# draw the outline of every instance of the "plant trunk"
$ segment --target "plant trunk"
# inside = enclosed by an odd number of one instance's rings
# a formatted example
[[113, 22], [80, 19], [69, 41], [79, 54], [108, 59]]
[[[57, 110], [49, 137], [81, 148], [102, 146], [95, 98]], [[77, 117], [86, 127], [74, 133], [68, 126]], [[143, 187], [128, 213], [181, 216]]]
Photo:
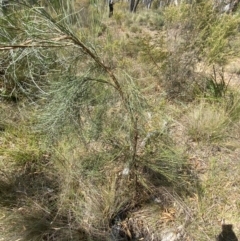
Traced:
[[130, 0], [130, 12], [136, 12], [137, 7], [140, 1], [141, 0]]

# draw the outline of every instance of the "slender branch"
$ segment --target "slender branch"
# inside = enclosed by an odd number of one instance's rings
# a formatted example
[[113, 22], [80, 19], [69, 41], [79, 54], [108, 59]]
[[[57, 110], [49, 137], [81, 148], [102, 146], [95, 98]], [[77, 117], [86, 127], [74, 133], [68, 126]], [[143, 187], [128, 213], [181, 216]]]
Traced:
[[0, 44], [0, 51], [9, 50], [20, 48], [35, 48], [33, 47], [41, 48], [45, 48], [64, 47], [71, 46], [71, 44], [61, 45], [43, 45], [39, 44], [41, 45], [17, 45], [5, 46], [1, 46]]
[[108, 66], [104, 65], [104, 64], [95, 53], [94, 53], [78, 39], [74, 36], [72, 35], [68, 37], [74, 42], [72, 43], [76, 44], [76, 45], [81, 47], [83, 52], [88, 55], [103, 69], [106, 71], [116, 86], [116, 88], [118, 91], [121, 97], [125, 104], [126, 104], [126, 99], [123, 92], [119, 82], [118, 81], [116, 77]]
[[133, 147], [132, 146], [133, 150], [133, 153], [131, 162], [134, 164], [135, 162], [137, 152], [138, 136], [139, 138], [138, 127], [138, 117], [135, 117], [134, 119], [133, 128], [133, 132], [132, 130], [133, 135], [132, 139]]
[[[60, 47], [72, 46], [72, 44], [66, 43], [65, 45], [61, 44], [56, 44], [56, 42], [67, 39], [69, 39], [69, 37], [70, 36], [64, 35], [59, 37], [46, 40], [39, 41], [35, 43], [34, 44], [33, 40], [27, 40], [24, 42], [20, 44], [12, 45], [0, 45], [0, 50], [10, 50], [20, 48], [34, 48], [32, 47], [43, 48], [41, 47], [45, 48]], [[49, 45], [46, 45], [47, 44]], [[53, 45], [50, 45], [51, 44]]]

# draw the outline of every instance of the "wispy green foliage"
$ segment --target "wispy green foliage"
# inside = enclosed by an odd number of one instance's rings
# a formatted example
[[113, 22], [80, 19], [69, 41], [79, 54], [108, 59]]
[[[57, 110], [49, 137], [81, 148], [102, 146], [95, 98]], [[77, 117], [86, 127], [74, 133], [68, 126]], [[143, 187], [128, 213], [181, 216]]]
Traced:
[[[47, 96], [50, 100], [46, 105], [43, 114], [40, 118], [43, 125], [41, 128], [46, 131], [52, 133], [56, 135], [58, 131], [67, 130], [72, 126], [76, 128], [80, 128], [82, 124], [86, 122], [85, 119], [88, 118], [88, 120], [93, 122], [101, 121], [101, 116], [104, 114], [100, 110], [104, 105], [106, 106], [109, 100], [109, 92], [108, 88], [104, 86], [104, 81], [99, 79], [93, 79], [86, 74], [82, 76], [62, 76], [62, 78], [56, 80], [51, 82], [51, 91], [49, 91]], [[97, 117], [93, 117], [93, 113], [96, 113]], [[92, 116], [93, 119], [89, 118], [86, 116]], [[105, 107], [105, 111], [108, 110]]]

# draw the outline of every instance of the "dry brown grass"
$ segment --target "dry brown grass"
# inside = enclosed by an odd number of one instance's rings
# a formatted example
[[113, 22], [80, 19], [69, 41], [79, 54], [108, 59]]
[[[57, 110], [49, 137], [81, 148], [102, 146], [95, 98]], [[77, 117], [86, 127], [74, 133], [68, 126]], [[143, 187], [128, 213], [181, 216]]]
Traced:
[[235, 231], [238, 237], [239, 235], [239, 204], [238, 202], [240, 194], [236, 185], [239, 181], [239, 148], [234, 151], [230, 151], [229, 149], [223, 149], [216, 154], [209, 155], [202, 160], [201, 158], [202, 166], [204, 162], [205, 167], [202, 171], [201, 178], [202, 191], [200, 195], [197, 195], [193, 198], [188, 200], [188, 204], [195, 215], [195, 220], [190, 224], [189, 230], [194, 240], [212, 240], [212, 237], [220, 232], [220, 223], [224, 217], [227, 223], [232, 223], [235, 227]]

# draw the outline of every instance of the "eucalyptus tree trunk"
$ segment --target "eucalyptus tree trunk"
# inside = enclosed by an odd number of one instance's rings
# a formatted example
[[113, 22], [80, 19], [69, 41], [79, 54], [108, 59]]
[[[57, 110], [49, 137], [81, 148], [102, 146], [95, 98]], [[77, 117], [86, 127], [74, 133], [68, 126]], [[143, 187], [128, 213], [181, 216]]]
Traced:
[[151, 7], [151, 3], [152, 5], [153, 0], [143, 0], [143, 2], [148, 9], [152, 8]]
[[137, 7], [140, 1], [141, 0], [130, 0], [130, 12], [136, 12]]

